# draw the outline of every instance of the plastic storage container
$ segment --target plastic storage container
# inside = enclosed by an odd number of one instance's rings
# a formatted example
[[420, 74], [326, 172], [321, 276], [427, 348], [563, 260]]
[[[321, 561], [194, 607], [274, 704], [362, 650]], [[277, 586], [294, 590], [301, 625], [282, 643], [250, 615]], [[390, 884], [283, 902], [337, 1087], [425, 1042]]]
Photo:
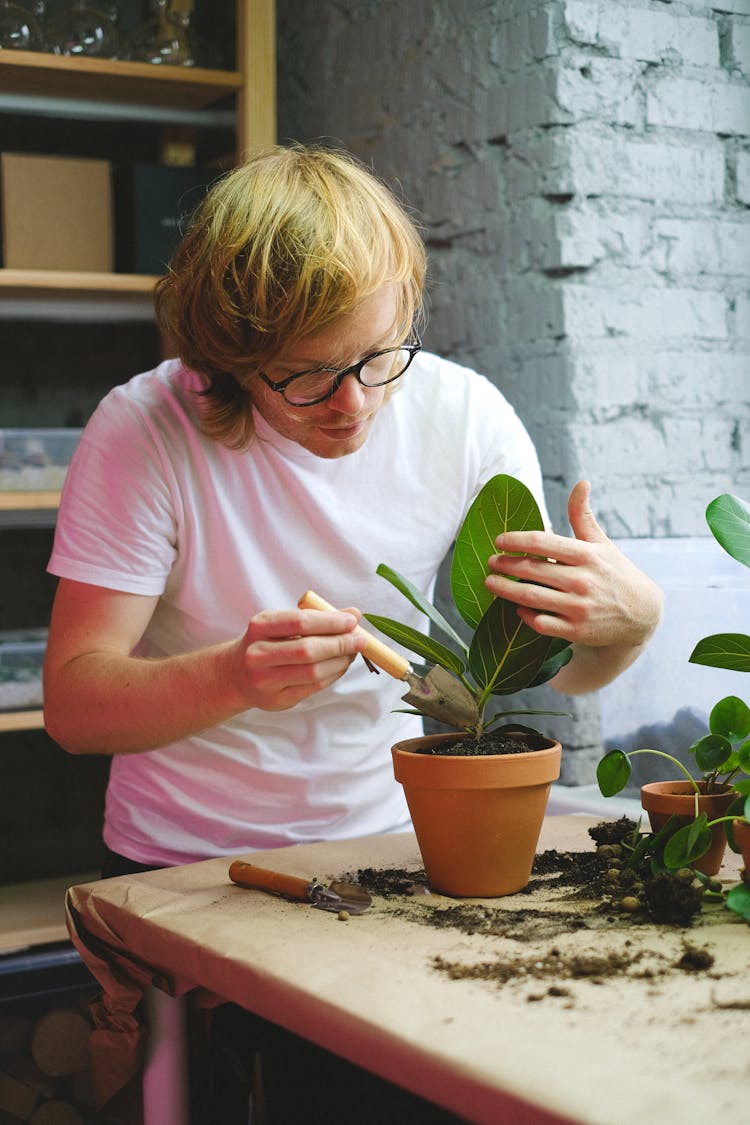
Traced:
[[46, 631], [40, 630], [27, 633], [27, 639], [15, 639], [18, 634], [6, 633], [0, 635], [0, 711], [24, 710], [41, 707], [43, 698], [42, 685], [42, 668], [46, 646]]
[[0, 430], [0, 491], [35, 491], [59, 490], [62, 486], [68, 466], [81, 434], [81, 429], [8, 429]]

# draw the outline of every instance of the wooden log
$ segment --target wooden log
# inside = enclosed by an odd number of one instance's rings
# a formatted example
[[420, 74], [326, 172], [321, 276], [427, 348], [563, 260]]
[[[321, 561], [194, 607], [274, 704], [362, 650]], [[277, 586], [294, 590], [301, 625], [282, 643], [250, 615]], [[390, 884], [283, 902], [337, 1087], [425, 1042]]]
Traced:
[[44, 1074], [55, 1077], [65, 1076], [89, 1066], [89, 1041], [92, 1028], [84, 1016], [74, 1008], [55, 1008], [42, 1015], [34, 1026], [31, 1037], [31, 1052], [34, 1062]]
[[10, 1055], [3, 1061], [3, 1070], [17, 1080], [37, 1091], [41, 1098], [54, 1098], [58, 1092], [58, 1080], [46, 1075], [38, 1068], [28, 1053]]
[[29, 1120], [29, 1125], [85, 1125], [85, 1120], [81, 1112], [71, 1103], [58, 1100], [50, 1100], [39, 1105]]
[[21, 1121], [29, 1121], [39, 1100], [39, 1095], [37, 1091], [3, 1071], [0, 1071], [0, 1109]]

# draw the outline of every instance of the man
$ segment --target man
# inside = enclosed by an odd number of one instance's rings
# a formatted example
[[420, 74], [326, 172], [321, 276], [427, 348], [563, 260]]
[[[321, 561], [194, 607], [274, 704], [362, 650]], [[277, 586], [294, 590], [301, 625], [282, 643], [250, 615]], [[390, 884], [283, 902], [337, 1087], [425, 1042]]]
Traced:
[[[538, 462], [527, 432], [500, 393], [482, 377], [421, 351], [417, 334], [426, 259], [413, 222], [383, 185], [347, 156], [298, 146], [260, 152], [214, 187], [196, 216], [157, 295], [157, 316], [181, 356], [109, 393], [84, 432], [66, 482], [50, 570], [61, 577], [52, 616], [45, 672], [45, 710], [48, 732], [70, 752], [113, 754], [103, 838], [120, 865], [167, 865], [258, 848], [405, 828], [409, 820], [384, 747], [418, 731], [418, 719], [394, 713], [402, 685], [370, 674], [358, 660], [357, 612], [299, 611], [296, 600], [310, 586], [334, 603], [403, 617], [403, 602], [374, 571], [385, 560], [427, 592], [474, 495], [489, 476], [502, 471], [523, 479], [543, 502]], [[588, 485], [578, 484], [571, 495], [573, 539], [546, 533], [506, 535], [502, 549], [530, 551], [536, 559], [499, 554], [489, 562], [488, 587], [519, 604], [519, 614], [541, 632], [574, 641], [575, 656], [552, 683], [566, 692], [590, 691], [604, 684], [634, 659], [658, 623], [660, 592], [604, 537], [588, 507]]]
[[[528, 434], [503, 395], [482, 376], [422, 351], [419, 337], [426, 256], [417, 229], [391, 193], [360, 165], [340, 153], [296, 146], [259, 151], [210, 190], [156, 292], [159, 323], [179, 356], [109, 392], [84, 431], [63, 492], [50, 570], [59, 577], [45, 665], [45, 719], [50, 735], [71, 752], [113, 755], [105, 812], [106, 875], [301, 842], [406, 829], [408, 816], [401, 788], [393, 778], [388, 746], [422, 731], [418, 718], [398, 712], [403, 685], [370, 674], [359, 655], [358, 609], [329, 612], [297, 609], [300, 594], [312, 587], [332, 603], [405, 619], [403, 599], [374, 572], [384, 560], [428, 594], [471, 501], [485, 481], [499, 471], [523, 479], [543, 505], [540, 467]], [[518, 603], [520, 615], [541, 633], [573, 640], [574, 656], [552, 683], [566, 692], [590, 691], [609, 681], [637, 656], [658, 622], [662, 597], [652, 582], [629, 563], [600, 530], [588, 506], [588, 485], [580, 483], [570, 496], [571, 539], [550, 532], [506, 535], [497, 547], [536, 555], [535, 559], [499, 554], [488, 561], [488, 588]]]

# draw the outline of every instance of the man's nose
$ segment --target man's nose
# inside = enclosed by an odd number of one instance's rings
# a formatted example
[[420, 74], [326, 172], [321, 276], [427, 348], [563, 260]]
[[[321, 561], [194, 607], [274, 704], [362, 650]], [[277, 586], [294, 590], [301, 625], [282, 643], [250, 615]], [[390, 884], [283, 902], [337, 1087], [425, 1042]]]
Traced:
[[328, 402], [331, 407], [339, 412], [353, 415], [359, 412], [363, 405], [366, 391], [353, 373], [345, 377]]

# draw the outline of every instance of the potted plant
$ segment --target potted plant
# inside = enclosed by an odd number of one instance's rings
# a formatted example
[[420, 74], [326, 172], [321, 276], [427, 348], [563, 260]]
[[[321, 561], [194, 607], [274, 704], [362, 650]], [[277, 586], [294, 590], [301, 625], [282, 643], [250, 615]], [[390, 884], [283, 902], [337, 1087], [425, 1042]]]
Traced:
[[[641, 790], [641, 802], [649, 817], [653, 831], [660, 830], [673, 815], [673, 834], [664, 847], [663, 859], [666, 867], [677, 868], [689, 865], [709, 876], [719, 870], [728, 835], [732, 847], [747, 827], [749, 780], [737, 777], [741, 773], [750, 773], [750, 708], [735, 695], [720, 700], [712, 710], [709, 719], [709, 732], [690, 747], [702, 776], [697, 781], [679, 760], [661, 751], [646, 748], [626, 754], [614, 749], [602, 759], [596, 772], [600, 790], [607, 797], [623, 790], [631, 774], [630, 758], [641, 753], [649, 753], [671, 760], [686, 780], [646, 784]], [[750, 507], [738, 498], [724, 493], [709, 504], [706, 513], [708, 526], [720, 545], [734, 558], [750, 567]], [[750, 636], [736, 633], [722, 633], [705, 637], [697, 643], [689, 659], [694, 663], [750, 672]], [[745, 812], [738, 820], [734, 816], [744, 808]]]
[[[456, 676], [475, 702], [474, 717], [452, 732], [402, 741], [392, 748], [395, 778], [403, 785], [429, 882], [437, 890], [460, 896], [494, 896], [513, 893], [528, 883], [551, 784], [560, 774], [561, 744], [523, 726], [497, 728], [500, 720], [510, 714], [557, 714], [561, 712], [517, 710], [487, 714], [492, 699], [547, 681], [570, 659], [570, 643], [541, 636], [520, 620], [514, 604], [493, 596], [486, 588], [487, 558], [496, 551], [494, 538], [504, 531], [544, 529], [540, 511], [530, 491], [518, 479], [503, 474], [491, 478], [476, 497], [457, 536], [450, 574], [450, 590], [457, 612], [472, 632], [467, 642], [409, 580], [382, 563], [376, 570], [422, 612], [445, 639], [445, 643], [393, 619], [370, 613], [363, 615], [371, 624], [414, 654]], [[416, 710], [422, 710], [412, 692], [408, 698]]]
[[[740, 498], [730, 494], [722, 494], [709, 504], [706, 511], [706, 519], [713, 536], [726, 553], [746, 567], [750, 567], [750, 506]], [[735, 780], [734, 787], [738, 799], [732, 809], [737, 815], [728, 826], [727, 833], [731, 847], [742, 854], [745, 869], [743, 882], [729, 893], [726, 904], [750, 922], [750, 804], [750, 779]], [[706, 636], [697, 643], [690, 657], [693, 663], [745, 672], [750, 672], [750, 635], [738, 633], [720, 633]], [[746, 742], [740, 750], [742, 768], [750, 774], [750, 742]]]
[[[650, 754], [670, 760], [684, 779], [647, 783], [641, 787], [641, 803], [648, 816], [653, 832], [659, 832], [672, 817], [676, 837], [665, 846], [664, 863], [669, 869], [691, 865], [708, 876], [715, 874], [720, 868], [726, 845], [725, 823], [727, 814], [737, 795], [732, 783], [738, 773], [750, 770], [750, 708], [736, 696], [728, 696], [715, 705], [709, 718], [710, 733], [689, 746], [701, 775], [697, 780], [687, 767], [675, 757], [660, 750], [644, 748], [625, 753], [618, 749], [611, 750], [597, 765], [597, 780], [603, 796], [613, 796], [625, 787], [631, 775], [631, 758], [640, 754]], [[676, 831], [682, 828], [687, 830], [683, 835]]]

